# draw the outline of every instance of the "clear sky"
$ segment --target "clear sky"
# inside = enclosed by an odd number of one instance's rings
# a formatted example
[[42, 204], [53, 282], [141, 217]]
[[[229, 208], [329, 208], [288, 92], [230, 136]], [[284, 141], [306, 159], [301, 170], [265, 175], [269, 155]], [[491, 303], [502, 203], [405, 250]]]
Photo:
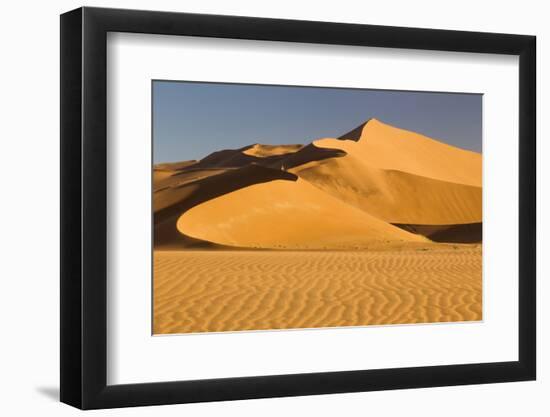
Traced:
[[351, 130], [370, 118], [376, 118], [383, 122], [405, 129], [417, 132], [461, 148], [481, 152], [482, 142], [482, 94], [435, 93], [358, 89], [302, 87], [162, 81], [153, 81], [153, 129], [154, 163], [200, 159], [217, 150], [238, 148], [255, 143], [276, 144], [307, 143], [321, 137], [337, 137]]

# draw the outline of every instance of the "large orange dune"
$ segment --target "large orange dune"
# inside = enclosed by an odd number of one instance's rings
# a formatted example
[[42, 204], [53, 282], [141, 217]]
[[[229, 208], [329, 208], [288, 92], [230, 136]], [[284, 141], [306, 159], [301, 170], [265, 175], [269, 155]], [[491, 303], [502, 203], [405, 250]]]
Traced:
[[[482, 175], [481, 154], [452, 146], [417, 133], [397, 128], [381, 122], [373, 118], [352, 131], [339, 137], [345, 142], [337, 144], [345, 150], [349, 144], [348, 140], [360, 145], [360, 151], [363, 162], [384, 169], [397, 170], [444, 181], [475, 186], [481, 186]], [[315, 142], [319, 146], [332, 147], [327, 143]]]
[[482, 221], [481, 154], [460, 149], [422, 135], [391, 126], [373, 118], [338, 138], [321, 138], [307, 145], [275, 145], [253, 144], [239, 149], [218, 151], [200, 160], [155, 165], [153, 176], [155, 227], [155, 247], [175, 249], [195, 246], [200, 243], [242, 248], [364, 248], [375, 242], [417, 241], [433, 236], [437, 229], [439, 238], [451, 242], [481, 242], [481, 227], [477, 227]]
[[428, 241], [424, 238], [406, 231], [380, 220], [324, 192], [299, 177], [296, 181], [284, 180], [276, 180], [246, 187], [210, 200], [190, 209], [178, 219], [177, 228], [183, 234], [194, 238], [230, 246], [255, 248], [286, 249], [355, 249], [368, 247], [370, 244], [391, 241]]
[[367, 151], [362, 148], [360, 143], [330, 139], [315, 141], [315, 145], [337, 147], [346, 151], [347, 155], [341, 158], [333, 158], [304, 164], [289, 170], [329, 194], [336, 197], [349, 204], [361, 209], [382, 220], [392, 223], [435, 224], [460, 224], [481, 222], [482, 208], [482, 187], [451, 182], [394, 169], [384, 169], [368, 162], [364, 156]]
[[202, 168], [193, 171], [175, 172], [170, 179], [165, 179], [163, 186], [154, 192], [154, 236], [155, 248], [169, 248], [173, 249], [209, 245], [216, 242], [195, 239], [181, 232], [177, 227], [178, 219], [191, 209], [222, 196], [230, 195], [236, 190], [258, 184], [270, 182], [281, 179], [295, 181], [298, 177], [291, 173], [264, 167], [254, 164], [235, 168], [207, 170]]

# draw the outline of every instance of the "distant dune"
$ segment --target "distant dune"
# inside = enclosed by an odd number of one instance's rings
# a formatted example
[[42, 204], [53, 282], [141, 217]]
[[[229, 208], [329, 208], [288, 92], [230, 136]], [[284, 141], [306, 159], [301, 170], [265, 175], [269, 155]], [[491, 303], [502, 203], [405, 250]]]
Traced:
[[438, 242], [469, 243], [481, 241], [481, 228], [467, 226], [482, 223], [481, 154], [454, 147], [419, 134], [394, 127], [372, 118], [339, 138], [322, 138], [307, 144], [276, 145], [256, 144], [233, 150], [220, 150], [200, 160], [155, 165], [153, 173], [155, 249], [183, 249], [191, 247], [289, 249], [363, 249], [384, 244], [394, 247], [398, 242]]
[[251, 156], [263, 158], [284, 155], [286, 155], [290, 153], [294, 153], [301, 149], [304, 145], [299, 144], [287, 145], [271, 145], [255, 144], [243, 150], [243, 153]]

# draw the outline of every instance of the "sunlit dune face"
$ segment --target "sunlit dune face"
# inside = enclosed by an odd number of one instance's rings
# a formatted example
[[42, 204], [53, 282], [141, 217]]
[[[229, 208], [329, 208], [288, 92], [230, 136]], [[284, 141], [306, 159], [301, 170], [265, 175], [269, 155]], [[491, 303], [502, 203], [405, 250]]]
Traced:
[[300, 179], [295, 182], [281, 180], [250, 186], [208, 201], [187, 211], [178, 219], [177, 228], [182, 234], [220, 244], [239, 247], [279, 249], [353, 249], [364, 248], [373, 243], [389, 240], [402, 241], [426, 241], [421, 236], [406, 232], [378, 219], [323, 192], [306, 181]]

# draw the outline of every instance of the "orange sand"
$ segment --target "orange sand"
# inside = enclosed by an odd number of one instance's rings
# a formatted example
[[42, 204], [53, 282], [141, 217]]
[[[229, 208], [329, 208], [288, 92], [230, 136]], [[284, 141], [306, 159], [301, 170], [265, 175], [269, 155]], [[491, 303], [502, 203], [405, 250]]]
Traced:
[[154, 334], [352, 326], [411, 323], [470, 321], [482, 319], [481, 249], [479, 245], [450, 245], [406, 250], [354, 251], [154, 251]]

